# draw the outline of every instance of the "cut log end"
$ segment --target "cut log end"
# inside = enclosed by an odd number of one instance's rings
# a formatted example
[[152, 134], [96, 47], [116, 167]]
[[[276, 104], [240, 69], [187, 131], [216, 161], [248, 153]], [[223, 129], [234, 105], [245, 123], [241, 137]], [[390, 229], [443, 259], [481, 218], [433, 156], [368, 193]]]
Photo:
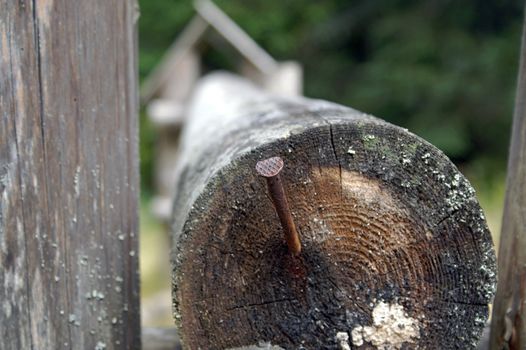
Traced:
[[[303, 132], [254, 149], [218, 172], [195, 202], [176, 243], [174, 257], [174, 290], [175, 318], [180, 321], [182, 341], [189, 348], [225, 349], [245, 346], [263, 341], [285, 348], [345, 348], [345, 343], [354, 349], [385, 348], [475, 348], [487, 318], [488, 304], [494, 292], [495, 278], [495, 259], [492, 242], [482, 213], [469, 183], [442, 153], [424, 141], [402, 129], [371, 119], [360, 120], [328, 118], [327, 125], [308, 128]], [[254, 169], [257, 161], [278, 154], [286, 161], [281, 176], [302, 244], [301, 254], [297, 257], [291, 256], [284, 241], [281, 226], [267, 191], [265, 182]]]

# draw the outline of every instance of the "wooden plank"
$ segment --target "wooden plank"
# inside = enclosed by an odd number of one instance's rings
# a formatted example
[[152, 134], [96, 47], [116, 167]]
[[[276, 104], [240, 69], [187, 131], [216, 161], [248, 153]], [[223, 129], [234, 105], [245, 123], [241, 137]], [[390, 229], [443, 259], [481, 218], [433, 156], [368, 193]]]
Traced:
[[[204, 78], [197, 88], [182, 137], [178, 190], [174, 203], [173, 232], [173, 266], [174, 310], [183, 346], [192, 349], [217, 349], [250, 347], [261, 342], [288, 349], [303, 347], [309, 349], [346, 348], [360, 349], [381, 348], [474, 349], [479, 341], [488, 315], [488, 304], [495, 290], [495, 252], [485, 220], [472, 187], [443, 153], [408, 131], [352, 109], [324, 101], [271, 96], [236, 76], [217, 73]], [[276, 155], [285, 161], [280, 177], [302, 246], [299, 257], [292, 256], [283, 240], [284, 233], [263, 179], [255, 171], [256, 162]], [[273, 204], [286, 202], [278, 198], [280, 189]]]
[[134, 0], [71, 1], [67, 0], [24, 1], [0, 0], [0, 198], [0, 338], [0, 349], [93, 349], [136, 348], [140, 347], [139, 290], [137, 240], [138, 229], [137, 60], [136, 32], [137, 8]]
[[499, 273], [499, 280], [492, 317], [491, 340], [491, 349], [502, 349], [505, 343], [511, 350], [526, 349], [526, 343], [526, 204], [526, 15], [525, 17], [522, 39], [520, 63], [518, 75], [517, 88], [507, 172], [507, 185], [498, 259]]

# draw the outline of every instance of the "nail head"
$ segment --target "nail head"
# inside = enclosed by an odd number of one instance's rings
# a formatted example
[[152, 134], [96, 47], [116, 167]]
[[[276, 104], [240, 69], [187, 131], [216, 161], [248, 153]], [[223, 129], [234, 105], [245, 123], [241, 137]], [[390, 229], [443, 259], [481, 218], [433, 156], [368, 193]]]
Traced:
[[267, 159], [263, 160], [257, 162], [256, 166], [256, 170], [259, 175], [265, 177], [273, 177], [279, 174], [282, 169], [284, 165], [283, 159], [280, 157], [272, 157]]

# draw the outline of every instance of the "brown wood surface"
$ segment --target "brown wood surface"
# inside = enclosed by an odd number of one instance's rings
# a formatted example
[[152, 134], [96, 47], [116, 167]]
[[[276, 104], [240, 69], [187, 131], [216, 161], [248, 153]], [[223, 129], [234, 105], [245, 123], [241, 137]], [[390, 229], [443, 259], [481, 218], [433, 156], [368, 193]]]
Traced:
[[0, 0], [0, 340], [0, 349], [126, 349], [140, 347], [139, 290], [137, 240], [138, 224], [137, 73], [135, 24], [138, 12], [134, 0], [99, 0], [95, 1], [49, 0], [20, 1]]
[[491, 340], [491, 349], [502, 349], [506, 344], [512, 350], [519, 350], [526, 349], [526, 17], [525, 17], [522, 40], [522, 45], [511, 140], [508, 164], [506, 196], [500, 241], [498, 267], [499, 265], [499, 282], [492, 317]]
[[[174, 289], [174, 310], [183, 345], [189, 349], [218, 349], [248, 347], [262, 342], [287, 349], [344, 349], [346, 345], [356, 349], [475, 349], [488, 316], [488, 303], [494, 294], [496, 271], [494, 250], [484, 217], [471, 186], [444, 154], [428, 143], [407, 131], [360, 112], [327, 102], [304, 99], [283, 99], [268, 95], [235, 77], [224, 74], [215, 74], [204, 79], [198, 88], [190, 112], [190, 122], [182, 136], [178, 190], [174, 205], [173, 237]], [[273, 156], [284, 158], [285, 166], [280, 174], [302, 244], [300, 257], [292, 257], [284, 243], [282, 230], [264, 180], [254, 169], [258, 161]]]

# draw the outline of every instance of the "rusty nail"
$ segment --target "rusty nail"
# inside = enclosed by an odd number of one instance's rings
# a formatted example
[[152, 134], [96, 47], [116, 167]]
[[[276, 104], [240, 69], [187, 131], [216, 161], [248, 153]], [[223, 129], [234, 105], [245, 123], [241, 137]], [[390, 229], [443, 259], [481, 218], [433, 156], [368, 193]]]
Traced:
[[296, 257], [301, 251], [301, 244], [298, 233], [295, 226], [289, 206], [283, 185], [279, 174], [284, 165], [282, 158], [278, 157], [272, 157], [258, 162], [255, 167], [258, 174], [266, 179], [269, 192], [276, 211], [280, 220], [285, 235], [285, 239], [290, 253]]

